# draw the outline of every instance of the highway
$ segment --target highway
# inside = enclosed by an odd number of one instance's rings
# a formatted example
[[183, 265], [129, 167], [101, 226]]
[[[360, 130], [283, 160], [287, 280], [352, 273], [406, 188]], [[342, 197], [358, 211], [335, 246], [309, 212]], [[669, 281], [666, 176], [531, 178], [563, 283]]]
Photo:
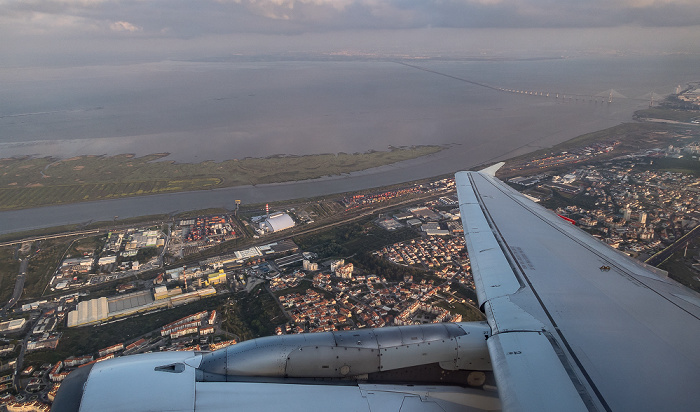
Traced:
[[49, 235], [24, 238], [19, 240], [15, 240], [4, 242], [0, 242], [0, 247], [10, 246], [27, 242], [31, 242], [43, 240], [60, 238], [65, 237], [85, 235], [94, 234], [107, 231], [110, 229], [91, 229], [93, 230], [88, 230], [69, 232], [62, 233]]
[[25, 281], [26, 272], [29, 260], [29, 256], [21, 261], [19, 272], [15, 285], [12, 297], [8, 302], [3, 308], [1, 312], [1, 315], [3, 318], [7, 316], [7, 312], [15, 305], [21, 296], [23, 289]]
[[676, 252], [682, 248], [695, 238], [700, 235], [700, 224], [690, 231], [666, 248], [651, 257], [644, 262], [650, 265], [657, 267], [669, 258]]

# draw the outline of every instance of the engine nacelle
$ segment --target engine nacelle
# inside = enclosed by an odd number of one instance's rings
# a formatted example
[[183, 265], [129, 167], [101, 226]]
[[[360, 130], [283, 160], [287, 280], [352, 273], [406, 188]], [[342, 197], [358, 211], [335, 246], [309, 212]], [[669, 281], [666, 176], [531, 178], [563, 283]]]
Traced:
[[202, 355], [201, 362], [197, 368], [197, 380], [202, 381], [224, 381], [243, 376], [302, 378], [351, 378], [372, 373], [437, 363], [445, 370], [472, 370], [487, 371], [492, 370], [486, 340], [490, 335], [490, 328], [486, 322], [463, 322], [391, 327], [348, 331], [275, 336], [255, 339]]

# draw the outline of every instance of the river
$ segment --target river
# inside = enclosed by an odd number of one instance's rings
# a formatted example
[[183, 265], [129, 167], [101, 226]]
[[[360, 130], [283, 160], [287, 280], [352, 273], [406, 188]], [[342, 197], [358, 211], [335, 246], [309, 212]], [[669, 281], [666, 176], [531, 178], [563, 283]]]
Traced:
[[[358, 62], [204, 63], [166, 62], [97, 71], [90, 68], [0, 72], [17, 99], [0, 102], [0, 157], [23, 155], [66, 157], [81, 154], [101, 154], [170, 152], [168, 159], [183, 162], [262, 156], [280, 153], [298, 154], [382, 150], [391, 145], [436, 144], [449, 145], [449, 149], [431, 156], [357, 173], [306, 181], [167, 194], [0, 212], [0, 234], [67, 224], [216, 207], [231, 207], [237, 198], [248, 204], [317, 196], [386, 185], [453, 172], [550, 146], [585, 133], [630, 121], [634, 110], [647, 106], [646, 93], [671, 93], [678, 84], [697, 79], [698, 58], [623, 58], [601, 58], [487, 62], [443, 61], [411, 62], [427, 71], [392, 62]], [[507, 93], [468, 82], [477, 82], [491, 86], [550, 93], [550, 97]], [[610, 104], [605, 97], [611, 88], [630, 99], [615, 98]], [[573, 99], [554, 98], [556, 93], [601, 97]], [[43, 97], [35, 97], [42, 87]], [[29, 81], [38, 74], [39, 81]]]

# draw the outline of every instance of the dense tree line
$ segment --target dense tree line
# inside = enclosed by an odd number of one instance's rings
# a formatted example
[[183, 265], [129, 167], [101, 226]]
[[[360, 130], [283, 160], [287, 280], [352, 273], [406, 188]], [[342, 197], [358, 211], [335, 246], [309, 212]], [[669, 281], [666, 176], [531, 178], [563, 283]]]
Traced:
[[224, 310], [225, 316], [224, 326], [226, 330], [239, 336], [241, 340], [248, 340], [256, 337], [272, 335], [277, 325], [275, 322], [281, 323], [283, 316], [274, 299], [259, 286], [250, 293], [239, 293], [236, 300], [227, 304]]
[[425, 271], [420, 269], [396, 264], [373, 254], [368, 252], [364, 252], [356, 255], [352, 260], [354, 264], [367, 269], [368, 272], [387, 279], [391, 281], [401, 281], [406, 276], [410, 276], [419, 277], [425, 274]]

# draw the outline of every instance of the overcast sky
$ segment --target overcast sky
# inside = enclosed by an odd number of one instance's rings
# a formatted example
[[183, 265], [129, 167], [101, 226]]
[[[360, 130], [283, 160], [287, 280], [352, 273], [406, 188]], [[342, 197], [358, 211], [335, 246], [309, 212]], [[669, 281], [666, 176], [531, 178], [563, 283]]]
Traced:
[[499, 54], [519, 56], [553, 53], [610, 52], [700, 52], [700, 0], [0, 0], [0, 53], [4, 66], [75, 62], [137, 61], [167, 58], [198, 58], [239, 53], [320, 52], [337, 51], [420, 54], [425, 53], [456, 55]]

